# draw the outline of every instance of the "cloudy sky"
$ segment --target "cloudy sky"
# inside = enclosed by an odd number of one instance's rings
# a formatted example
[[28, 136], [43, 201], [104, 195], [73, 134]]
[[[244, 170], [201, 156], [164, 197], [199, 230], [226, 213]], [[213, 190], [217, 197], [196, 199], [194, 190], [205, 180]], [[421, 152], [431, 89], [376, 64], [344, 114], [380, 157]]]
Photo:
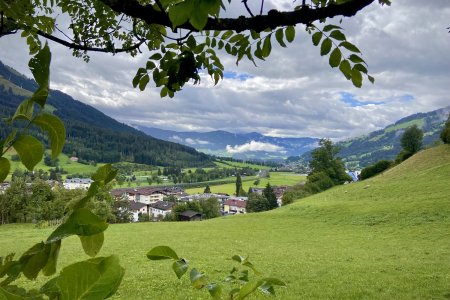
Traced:
[[[330, 69], [327, 58], [319, 56], [319, 49], [313, 46], [310, 37], [301, 26], [297, 26], [296, 39], [288, 48], [274, 47], [271, 56], [257, 67], [245, 62], [236, 66], [232, 57], [221, 55], [226, 71], [226, 78], [215, 87], [208, 77], [204, 77], [200, 85], [186, 87], [172, 99], [159, 99], [159, 90], [150, 85], [143, 93], [133, 88], [131, 82], [136, 70], [144, 64], [150, 53], [145, 52], [135, 59], [124, 55], [92, 54], [89, 64], [73, 57], [70, 50], [51, 42], [50, 46], [53, 54], [51, 69], [51, 87], [65, 92], [77, 99], [93, 106], [121, 122], [181, 131], [200, 131], [223, 130], [234, 132], [259, 132], [270, 136], [346, 138], [357, 136], [382, 128], [401, 118], [417, 112], [426, 112], [450, 105], [450, 35], [447, 28], [450, 24], [450, 4], [448, 0], [394, 0], [391, 7], [381, 6], [376, 2], [361, 12], [356, 17], [344, 19], [342, 25], [349, 40], [360, 48], [369, 67], [369, 71], [376, 79], [374, 86], [365, 80], [362, 89], [354, 88], [337, 69]], [[0, 38], [0, 60], [31, 77], [27, 67], [28, 57], [26, 43], [17, 36]], [[287, 9], [298, 4], [288, 0], [271, 0], [272, 8]], [[234, 1], [235, 5], [228, 13], [238, 12], [242, 1]]]

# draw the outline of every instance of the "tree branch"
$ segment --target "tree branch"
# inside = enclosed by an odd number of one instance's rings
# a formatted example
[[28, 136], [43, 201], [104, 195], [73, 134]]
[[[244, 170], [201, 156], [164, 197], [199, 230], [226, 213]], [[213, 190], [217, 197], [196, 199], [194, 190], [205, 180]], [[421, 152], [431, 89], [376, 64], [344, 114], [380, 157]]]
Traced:
[[[323, 7], [311, 9], [306, 6], [299, 10], [286, 12], [279, 12], [275, 10], [271, 10], [265, 15], [259, 15], [251, 17], [246, 17], [242, 16], [235, 18], [209, 18], [207, 23], [203, 30], [216, 30], [220, 31], [229, 30], [233, 30], [239, 32], [252, 29], [258, 32], [266, 29], [299, 24], [304, 24], [306, 25], [318, 20], [340, 16], [351, 17], [376, 0], [352, 0], [339, 5], [333, 4]], [[142, 5], [136, 0], [98, 0], [118, 13], [123, 13], [131, 17], [137, 18], [148, 24], [159, 24], [171, 28], [172, 24], [165, 12], [158, 11], [151, 5]], [[198, 31], [187, 22], [177, 28]]]
[[76, 43], [66, 41], [57, 37], [53, 36], [39, 30], [38, 29], [37, 34], [45, 38], [67, 47], [71, 49], [86, 51], [98, 52], [111, 53], [115, 53], [128, 52], [136, 49], [140, 47], [145, 41], [146, 40], [141, 40], [136, 44], [127, 48], [125, 48], [113, 49], [113, 50], [105, 48], [100, 48], [84, 46]]

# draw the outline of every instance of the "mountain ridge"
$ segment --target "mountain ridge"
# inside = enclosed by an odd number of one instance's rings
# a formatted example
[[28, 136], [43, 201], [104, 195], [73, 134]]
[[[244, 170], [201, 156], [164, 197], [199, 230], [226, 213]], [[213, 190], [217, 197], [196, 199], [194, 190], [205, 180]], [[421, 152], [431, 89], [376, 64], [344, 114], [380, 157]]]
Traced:
[[[53, 110], [55, 115], [62, 119], [66, 127], [67, 137], [63, 152], [80, 158], [86, 161], [107, 162], [127, 161], [154, 165], [169, 166], [202, 166], [211, 165], [211, 158], [204, 154], [198, 152], [193, 148], [171, 142], [163, 141], [147, 135], [136, 129], [117, 121], [91, 106], [85, 104], [58, 90], [51, 90], [47, 102], [48, 109]], [[37, 83], [0, 62], [0, 111], [0, 116], [5, 117], [11, 116], [15, 111], [18, 105], [37, 88]], [[8, 133], [5, 126], [1, 126], [0, 131], [0, 137], [4, 138]], [[35, 134], [39, 135], [36, 129]]]

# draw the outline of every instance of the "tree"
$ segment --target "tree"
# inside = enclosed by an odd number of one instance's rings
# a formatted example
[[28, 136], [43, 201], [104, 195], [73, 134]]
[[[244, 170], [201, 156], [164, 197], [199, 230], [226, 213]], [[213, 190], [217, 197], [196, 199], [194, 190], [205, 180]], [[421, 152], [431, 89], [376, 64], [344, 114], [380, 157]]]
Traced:
[[264, 195], [260, 195], [256, 193], [251, 193], [247, 201], [246, 211], [249, 212], [259, 212], [266, 211], [271, 209], [271, 204], [270, 206], [269, 202]]
[[204, 190], [203, 193], [207, 194], [211, 193], [210, 187], [211, 186], [207, 185]]
[[213, 218], [220, 216], [220, 206], [219, 201], [218, 199], [214, 197], [209, 197], [211, 198], [200, 200], [200, 204], [204, 219], [208, 219]]
[[403, 133], [401, 140], [401, 144], [404, 150], [412, 154], [413, 154], [419, 151], [422, 146], [423, 136], [423, 130], [419, 129], [417, 125], [414, 125], [410, 127]]
[[277, 197], [276, 196], [269, 182], [267, 184], [263, 192], [264, 197], [266, 198], [269, 204], [269, 209], [273, 209], [278, 207]]
[[[339, 147], [334, 145], [331, 140], [327, 139], [321, 139], [319, 142], [319, 147], [312, 151], [312, 158], [310, 164], [311, 172], [307, 179], [308, 182], [315, 181], [319, 178], [324, 179], [324, 175], [330, 178], [332, 185], [342, 184], [347, 181], [351, 181], [351, 177], [347, 174], [346, 174], [344, 165], [341, 159], [337, 155], [339, 151]], [[318, 176], [315, 174], [322, 172], [322, 175]]]
[[446, 122], [442, 131], [440, 135], [441, 140], [446, 144], [450, 144], [450, 114], [447, 121], [448, 122]]
[[236, 178], [235, 186], [236, 186], [235, 192], [236, 196], [240, 196], [242, 194], [242, 190], [243, 190], [241, 177], [239, 173], [237, 173]]
[[[351, 17], [371, 4], [376, 0], [322, 0], [303, 1], [301, 5], [294, 3], [289, 11], [264, 10], [264, 0], [258, 13], [251, 10], [246, 1], [242, 2], [241, 10], [234, 16], [223, 18], [223, 13], [231, 4], [221, 0], [147, 1], [88, 0], [83, 2], [62, 0], [58, 1], [31, 2], [27, 0], [10, 1], [0, 0], [0, 9], [2, 16], [0, 37], [21, 32], [22, 36], [27, 39], [31, 53], [35, 54], [42, 46], [41, 39], [47, 39], [73, 50], [73, 55], [88, 61], [90, 52], [120, 53], [125, 52], [132, 56], [138, 55], [144, 47], [149, 49], [152, 53], [145, 65], [138, 70], [132, 84], [144, 90], [151, 78], [156, 85], [161, 88], [160, 95], [173, 97], [188, 81], [200, 82], [199, 70], [206, 69], [216, 85], [222, 77], [224, 68], [216, 52], [223, 49], [230, 55], [236, 58], [236, 62], [246, 59], [256, 64], [257, 59], [263, 60], [271, 54], [272, 45], [275, 41], [283, 47], [294, 41], [296, 33], [295, 25], [302, 25], [311, 36], [313, 45], [320, 46], [320, 56], [329, 55], [329, 63], [332, 68], [337, 67], [356, 87], [361, 87], [364, 75], [370, 82], [374, 80], [369, 74], [360, 55], [359, 49], [347, 40], [340, 26], [327, 24], [327, 20], [334, 17]], [[57, 26], [62, 23], [59, 18], [64, 18], [70, 26], [66, 29]], [[390, 4], [390, 0], [377, 0], [381, 5]], [[54, 34], [60, 30], [64, 34]]]

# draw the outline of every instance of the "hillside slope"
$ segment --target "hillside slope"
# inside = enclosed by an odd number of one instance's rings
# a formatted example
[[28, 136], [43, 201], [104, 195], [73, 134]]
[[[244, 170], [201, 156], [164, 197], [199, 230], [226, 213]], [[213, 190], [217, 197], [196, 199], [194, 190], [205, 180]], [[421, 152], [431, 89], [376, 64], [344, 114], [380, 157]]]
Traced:
[[[68, 95], [56, 90], [51, 90], [48, 100], [49, 108], [54, 110], [55, 115], [59, 116], [64, 121], [67, 133], [67, 141], [63, 151], [69, 155], [74, 155], [86, 161], [109, 162], [127, 161], [147, 164], [167, 166], [205, 166], [211, 164], [211, 160], [207, 155], [198, 152], [193, 148], [171, 142], [163, 141], [149, 136], [129, 126], [118, 122], [92, 107], [74, 99]], [[37, 88], [36, 83], [4, 65], [0, 61], [0, 117], [11, 116], [20, 102]], [[0, 126], [0, 139], [8, 134], [5, 126]]]
[[[368, 180], [334, 188], [269, 212], [225, 217], [199, 222], [160, 222], [111, 225], [106, 232], [105, 243], [101, 255], [117, 254], [122, 265], [126, 267], [126, 273], [115, 299], [210, 299], [206, 290], [195, 291], [191, 286], [188, 278], [177, 280], [171, 269], [171, 263], [166, 261], [156, 262], [146, 259], [145, 254], [151, 248], [158, 245], [168, 245], [189, 261], [190, 265], [207, 274], [209, 280], [218, 282], [226, 276], [234, 264], [229, 257], [236, 254], [247, 255], [256, 268], [266, 275], [282, 279], [287, 283], [287, 289], [277, 289], [278, 299], [288, 300], [311, 299], [448, 299], [450, 294], [450, 145], [443, 145], [419, 153], [387, 172]], [[22, 225], [0, 226], [3, 253], [25, 250], [39, 239], [45, 238], [53, 229], [38, 230]], [[60, 268], [72, 262], [87, 258], [80, 250], [79, 240], [74, 238], [64, 241], [60, 256], [63, 260]], [[37, 283], [43, 283], [43, 277], [39, 277]], [[249, 299], [266, 299], [261, 296]]]

